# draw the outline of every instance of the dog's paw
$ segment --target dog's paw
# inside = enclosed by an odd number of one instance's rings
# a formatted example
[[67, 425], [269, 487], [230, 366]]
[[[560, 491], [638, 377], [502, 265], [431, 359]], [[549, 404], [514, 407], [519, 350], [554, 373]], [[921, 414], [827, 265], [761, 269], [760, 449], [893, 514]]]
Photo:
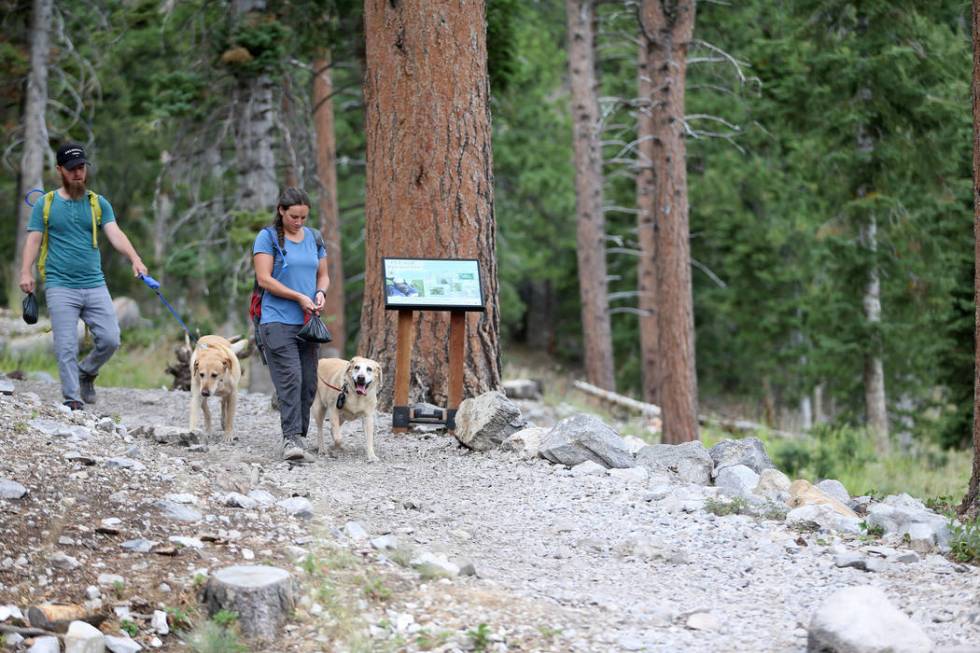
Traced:
[[367, 462], [370, 463], [375, 463], [379, 462], [379, 460], [378, 456], [372, 453], [369, 453], [367, 457]]

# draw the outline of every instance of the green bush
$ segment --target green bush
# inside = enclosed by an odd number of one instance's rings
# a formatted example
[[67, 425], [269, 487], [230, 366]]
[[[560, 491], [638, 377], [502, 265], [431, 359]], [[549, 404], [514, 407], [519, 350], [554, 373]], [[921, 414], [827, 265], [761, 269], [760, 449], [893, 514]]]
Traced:
[[949, 526], [951, 538], [950, 543], [952, 557], [958, 561], [963, 562], [980, 563], [980, 516], [971, 520], [967, 520], [958, 524], [951, 520]]

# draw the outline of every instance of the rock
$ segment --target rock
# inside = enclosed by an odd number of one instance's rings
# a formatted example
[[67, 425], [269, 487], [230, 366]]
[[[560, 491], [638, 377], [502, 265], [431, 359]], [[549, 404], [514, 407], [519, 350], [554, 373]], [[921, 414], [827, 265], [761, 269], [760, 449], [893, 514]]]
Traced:
[[776, 501], [786, 501], [789, 497], [789, 491], [791, 484], [790, 480], [784, 473], [774, 468], [763, 470], [760, 474], [759, 482], [753, 492], [755, 494]]
[[293, 580], [288, 572], [279, 568], [261, 565], [238, 565], [220, 569], [210, 576], [201, 596], [210, 617], [220, 610], [238, 612], [238, 625], [245, 636], [270, 640], [276, 639], [282, 626], [289, 617], [295, 606], [293, 595]]
[[710, 485], [714, 463], [708, 452], [700, 441], [692, 441], [676, 445], [666, 444], [649, 445], [640, 450], [636, 456], [636, 463], [646, 468], [652, 473], [669, 473], [671, 477], [682, 482], [700, 485]]
[[757, 474], [761, 474], [763, 470], [773, 468], [773, 464], [765, 450], [764, 444], [757, 438], [750, 437], [736, 440], [723, 440], [711, 448], [708, 452], [714, 464], [715, 474], [726, 467], [740, 465], [746, 466]]
[[15, 390], [13, 382], [5, 378], [0, 378], [0, 394], [7, 395], [13, 395]]
[[649, 478], [649, 473], [647, 469], [643, 467], [632, 467], [628, 468], [612, 468], [605, 471], [610, 476], [626, 483], [646, 483]]
[[760, 477], [757, 473], [747, 466], [739, 464], [725, 467], [716, 472], [715, 486], [719, 488], [727, 495], [738, 497], [747, 497], [751, 495], [758, 484]]
[[590, 460], [588, 460], [572, 467], [571, 472], [572, 476], [588, 476], [603, 475], [606, 471], [606, 467]]
[[398, 539], [391, 535], [384, 535], [370, 540], [371, 547], [381, 551], [388, 551], [398, 549]]
[[508, 399], [534, 400], [540, 398], [542, 393], [541, 382], [529, 379], [515, 379], [513, 380], [505, 381], [501, 384], [501, 388]]
[[557, 424], [541, 439], [540, 455], [551, 462], [572, 467], [588, 460], [598, 463], [604, 467], [619, 468], [626, 468], [635, 466], [633, 456], [618, 433], [595, 416], [584, 414], [576, 414], [562, 420]]
[[100, 586], [104, 586], [125, 585], [125, 579], [120, 575], [106, 573], [102, 573], [98, 575], [97, 581]]
[[856, 517], [846, 517], [834, 510], [832, 506], [825, 504], [818, 504], [814, 505], [807, 505], [792, 509], [786, 515], [786, 524], [801, 524], [814, 523], [824, 529], [855, 534], [861, 534], [860, 520]]
[[855, 552], [847, 552], [836, 555], [834, 559], [834, 565], [839, 568], [845, 568], [850, 567], [869, 572], [877, 572], [882, 571], [885, 567], [884, 561], [879, 558], [867, 558], [859, 553]]
[[155, 610], [152, 615], [151, 622], [151, 626], [154, 631], [155, 632], [160, 635], [165, 635], [169, 634], [170, 630], [168, 623], [166, 612], [159, 610]]
[[72, 623], [84, 621], [97, 627], [106, 618], [102, 614], [92, 613], [82, 605], [70, 604], [65, 605], [53, 604], [43, 604], [29, 607], [27, 611], [27, 619], [32, 626], [56, 633], [65, 633]]
[[133, 639], [126, 637], [118, 637], [106, 635], [105, 642], [107, 650], [113, 653], [136, 653], [142, 650], [142, 646]]
[[203, 543], [200, 539], [191, 537], [181, 536], [170, 536], [168, 540], [186, 548], [201, 549], [204, 547]]
[[96, 462], [95, 458], [81, 453], [77, 451], [72, 451], [65, 453], [64, 458], [70, 462], [80, 464], [84, 466], [93, 466]]
[[50, 437], [66, 438], [76, 441], [82, 441], [90, 439], [92, 434], [90, 430], [83, 426], [63, 423], [59, 421], [41, 418], [36, 418], [27, 423], [29, 426]]
[[105, 653], [105, 641], [103, 633], [90, 624], [82, 621], [74, 621], [69, 626], [65, 639], [65, 653]]
[[456, 428], [454, 434], [460, 443], [473, 450], [484, 451], [496, 448], [508, 437], [521, 429], [525, 424], [519, 408], [501, 392], [493, 391], [462, 401], [455, 417]]
[[44, 636], [35, 639], [33, 644], [27, 651], [27, 653], [60, 653], [61, 649], [58, 637]]
[[907, 534], [915, 544], [914, 549], [922, 553], [926, 553], [937, 547], [941, 550], [947, 550], [949, 546], [949, 529], [945, 518], [929, 510], [919, 501], [905, 494], [888, 496], [882, 503], [869, 505], [866, 521], [870, 525], [881, 527], [887, 535], [893, 533], [901, 537]]
[[275, 497], [270, 493], [264, 490], [258, 489], [253, 489], [248, 493], [248, 497], [255, 500], [260, 506], [268, 506], [275, 503]]
[[154, 501], [154, 506], [158, 508], [165, 516], [175, 520], [187, 522], [195, 522], [200, 521], [203, 517], [200, 511], [193, 508], [165, 499]]
[[127, 457], [113, 457], [105, 460], [104, 462], [105, 466], [110, 468], [129, 469], [136, 471], [142, 471], [146, 469], [144, 464], [140, 462]]
[[347, 521], [344, 527], [344, 531], [348, 538], [356, 542], [362, 542], [368, 539], [368, 533], [359, 523], [352, 521]]
[[140, 553], [148, 553], [156, 545], [160, 542], [140, 538], [140, 539], [129, 540], [121, 543], [121, 547], [128, 550]]
[[827, 597], [814, 614], [808, 629], [807, 652], [815, 653], [922, 653], [931, 650], [933, 644], [921, 628], [889, 602], [884, 593], [879, 588], [868, 586], [858, 586], [842, 589]]
[[18, 482], [7, 479], [0, 479], [0, 499], [22, 499], [28, 492], [27, 488]]
[[501, 444], [500, 449], [507, 451], [517, 452], [521, 457], [528, 458], [536, 458], [539, 454], [540, 444], [542, 439], [551, 429], [542, 427], [529, 427], [516, 432], [507, 437]]
[[813, 505], [825, 505], [844, 517], [857, 518], [857, 514], [846, 505], [815, 487], [808, 480], [800, 479], [792, 483], [790, 487], [790, 498], [788, 505], [794, 508]]
[[276, 505], [284, 510], [289, 514], [295, 517], [306, 519], [312, 518], [314, 514], [313, 506], [309, 500], [303, 497], [292, 497], [278, 501]]
[[685, 623], [687, 628], [695, 630], [719, 630], [720, 624], [716, 616], [710, 612], [695, 612], [688, 617]]
[[839, 501], [844, 505], [848, 505], [851, 500], [850, 496], [844, 485], [839, 481], [832, 479], [825, 479], [816, 484], [816, 488]]
[[81, 564], [77, 559], [62, 552], [56, 552], [47, 559], [54, 566], [60, 569], [67, 570], [72, 570], [78, 568]]
[[629, 452], [635, 455], [639, 451], [649, 443], [636, 436], [631, 435], [623, 436], [623, 440]]
[[455, 577], [459, 575], [460, 571], [459, 567], [455, 564], [451, 562], [444, 556], [425, 551], [411, 559], [410, 565], [420, 573], [432, 576], [451, 577]]
[[195, 505], [199, 502], [195, 495], [187, 493], [172, 493], [165, 496], [166, 499], [173, 502], [186, 505]]
[[222, 503], [226, 506], [248, 509], [253, 509], [257, 507], [259, 502], [254, 498], [235, 492], [227, 493], [222, 499]]

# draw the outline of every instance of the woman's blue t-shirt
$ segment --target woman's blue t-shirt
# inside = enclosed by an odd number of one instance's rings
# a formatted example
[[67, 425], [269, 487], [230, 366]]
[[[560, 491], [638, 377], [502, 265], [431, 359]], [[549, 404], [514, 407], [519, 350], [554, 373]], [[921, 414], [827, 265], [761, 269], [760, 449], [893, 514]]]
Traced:
[[[253, 254], [262, 253], [271, 255], [274, 259], [272, 277], [291, 289], [309, 297], [314, 298], [319, 260], [327, 255], [325, 249], [317, 245], [316, 237], [310, 228], [304, 226], [304, 239], [297, 244], [284, 237], [284, 245], [285, 260], [280, 252], [275, 231], [271, 229], [263, 229], [256, 238], [253, 248]], [[261, 324], [280, 323], [299, 325], [304, 324], [304, 312], [296, 301], [276, 296], [271, 292], [267, 291], [263, 294], [262, 305]]]

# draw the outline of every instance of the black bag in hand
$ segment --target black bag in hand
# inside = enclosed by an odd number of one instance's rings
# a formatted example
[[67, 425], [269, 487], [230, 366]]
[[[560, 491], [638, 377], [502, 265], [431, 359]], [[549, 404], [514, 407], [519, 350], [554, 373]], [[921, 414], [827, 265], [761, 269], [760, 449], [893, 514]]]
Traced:
[[23, 316], [24, 321], [28, 324], [35, 324], [38, 320], [38, 305], [34, 294], [33, 292], [26, 295], [22, 302]]
[[328, 343], [332, 341], [332, 336], [328, 329], [318, 315], [310, 315], [309, 319], [297, 334], [297, 338], [308, 342], [321, 343]]

